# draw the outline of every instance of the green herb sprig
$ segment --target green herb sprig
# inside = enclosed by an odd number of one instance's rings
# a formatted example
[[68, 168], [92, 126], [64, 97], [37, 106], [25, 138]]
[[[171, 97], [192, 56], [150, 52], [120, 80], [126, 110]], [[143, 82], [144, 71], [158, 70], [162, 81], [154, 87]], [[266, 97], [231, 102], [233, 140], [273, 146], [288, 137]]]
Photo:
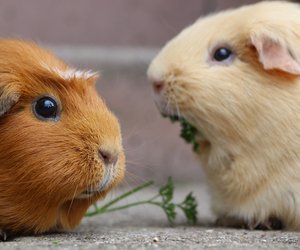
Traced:
[[129, 208], [135, 206], [146, 204], [154, 205], [162, 208], [165, 213], [170, 224], [174, 224], [176, 217], [177, 213], [175, 208], [182, 210], [186, 217], [188, 223], [193, 224], [197, 223], [197, 202], [195, 198], [191, 192], [186, 196], [185, 200], [178, 204], [173, 202], [174, 186], [171, 178], [169, 177], [166, 185], [162, 186], [159, 190], [158, 194], [149, 199], [136, 202], [124, 205], [118, 206], [113, 206], [117, 203], [125, 198], [146, 188], [154, 184], [154, 181], [149, 181], [121, 195], [101, 207], [94, 205], [94, 211], [88, 212], [85, 216], [89, 217], [105, 213], [112, 212]]
[[185, 118], [177, 116], [169, 116], [170, 120], [173, 122], [179, 122], [181, 126], [181, 131], [180, 136], [188, 143], [192, 144], [193, 148], [193, 151], [199, 153], [200, 146], [196, 139], [197, 129], [186, 120]]

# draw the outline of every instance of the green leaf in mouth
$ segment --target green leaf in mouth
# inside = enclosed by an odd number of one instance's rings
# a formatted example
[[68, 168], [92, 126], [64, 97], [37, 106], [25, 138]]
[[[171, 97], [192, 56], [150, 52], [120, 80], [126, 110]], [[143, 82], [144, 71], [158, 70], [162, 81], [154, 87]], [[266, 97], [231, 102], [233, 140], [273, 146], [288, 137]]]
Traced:
[[181, 126], [181, 131], [180, 136], [188, 143], [192, 144], [194, 152], [199, 153], [200, 146], [196, 139], [196, 135], [198, 132], [196, 128], [188, 122], [185, 118], [174, 115], [170, 116], [167, 116], [163, 115], [163, 117], [168, 117], [173, 123], [175, 122], [179, 122]]

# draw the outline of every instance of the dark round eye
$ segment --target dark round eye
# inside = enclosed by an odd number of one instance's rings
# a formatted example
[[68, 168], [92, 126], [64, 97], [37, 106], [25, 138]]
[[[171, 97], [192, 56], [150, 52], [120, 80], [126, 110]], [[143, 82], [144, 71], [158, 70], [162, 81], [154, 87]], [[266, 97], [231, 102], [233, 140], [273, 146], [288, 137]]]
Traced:
[[215, 52], [214, 55], [214, 59], [217, 61], [223, 61], [227, 59], [231, 56], [232, 52], [232, 51], [227, 48], [223, 47], [220, 47], [222, 48], [218, 48]]
[[37, 99], [33, 104], [33, 109], [34, 113], [38, 119], [43, 120], [57, 120], [58, 118], [58, 105], [56, 101], [52, 98], [47, 96]]

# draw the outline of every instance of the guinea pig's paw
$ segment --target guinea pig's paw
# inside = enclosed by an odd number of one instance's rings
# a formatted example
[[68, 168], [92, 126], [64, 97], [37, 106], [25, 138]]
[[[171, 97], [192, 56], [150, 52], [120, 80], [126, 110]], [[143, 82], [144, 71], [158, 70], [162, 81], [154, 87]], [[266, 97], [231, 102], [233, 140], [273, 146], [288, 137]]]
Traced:
[[222, 216], [217, 219], [215, 223], [215, 226], [220, 227], [224, 227], [239, 228], [243, 228], [243, 229], [247, 228], [247, 223], [243, 220], [232, 217], [224, 216]]
[[0, 241], [6, 241], [8, 237], [6, 232], [4, 230], [0, 229]]
[[281, 230], [285, 227], [281, 220], [273, 216], [270, 216], [267, 220], [263, 221], [252, 220], [248, 222], [244, 220], [231, 217], [223, 216], [225, 217], [220, 217], [216, 220], [215, 225], [219, 227], [226, 227], [239, 228], [253, 230]]
[[253, 220], [253, 221], [248, 223], [247, 226], [248, 229], [253, 230], [280, 230], [284, 228], [284, 226], [281, 220], [275, 217], [269, 217], [266, 221], [262, 222], [258, 222]]

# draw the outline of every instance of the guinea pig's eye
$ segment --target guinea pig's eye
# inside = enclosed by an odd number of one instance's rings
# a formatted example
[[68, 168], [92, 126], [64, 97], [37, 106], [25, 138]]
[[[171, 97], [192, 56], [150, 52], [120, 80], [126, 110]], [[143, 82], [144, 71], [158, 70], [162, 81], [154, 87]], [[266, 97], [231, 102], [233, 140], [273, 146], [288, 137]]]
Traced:
[[220, 47], [222, 48], [219, 48], [215, 51], [213, 56], [214, 60], [218, 61], [219, 62], [226, 60], [232, 55], [232, 51], [229, 49], [224, 47]]
[[36, 100], [33, 104], [33, 111], [36, 117], [41, 120], [57, 120], [58, 118], [59, 109], [58, 104], [53, 98], [46, 96], [45, 96]]

